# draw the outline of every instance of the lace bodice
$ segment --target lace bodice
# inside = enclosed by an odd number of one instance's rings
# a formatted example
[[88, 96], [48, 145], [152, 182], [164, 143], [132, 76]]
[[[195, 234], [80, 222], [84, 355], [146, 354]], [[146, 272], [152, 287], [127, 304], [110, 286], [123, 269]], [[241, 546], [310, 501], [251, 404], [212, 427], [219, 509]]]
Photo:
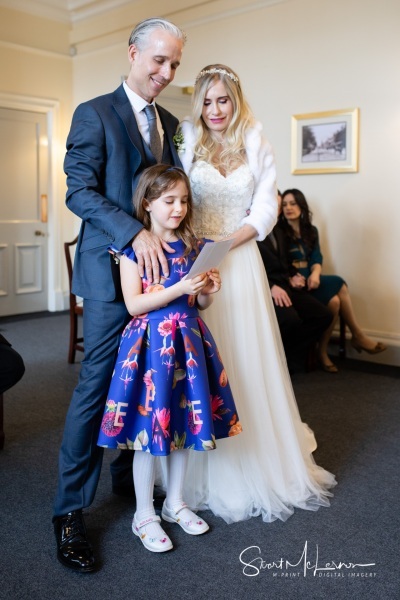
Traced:
[[252, 174], [247, 164], [242, 165], [225, 177], [213, 166], [203, 161], [198, 161], [193, 166], [189, 175], [193, 194], [194, 216], [194, 230], [198, 237], [217, 239], [230, 235], [240, 227], [242, 221], [246, 216], [250, 208], [254, 189], [254, 182]]

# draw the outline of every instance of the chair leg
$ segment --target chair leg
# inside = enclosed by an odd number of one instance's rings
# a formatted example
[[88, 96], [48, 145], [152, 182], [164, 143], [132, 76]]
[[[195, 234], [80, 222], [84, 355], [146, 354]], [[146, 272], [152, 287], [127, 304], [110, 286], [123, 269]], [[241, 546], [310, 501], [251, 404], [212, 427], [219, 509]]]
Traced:
[[306, 359], [306, 363], [305, 368], [306, 372], [310, 372], [316, 370], [317, 366], [318, 366], [317, 349], [317, 344], [316, 342], [312, 344], [311, 344], [308, 351]]
[[341, 315], [339, 323], [340, 324], [339, 345], [339, 357], [342, 359], [346, 358], [346, 324]]
[[69, 344], [68, 363], [73, 364], [75, 360], [76, 347], [77, 337], [77, 325], [78, 327], [77, 319], [77, 315], [72, 313], [70, 315], [70, 339]]
[[4, 446], [5, 435], [4, 432], [4, 424], [3, 397], [3, 393], [1, 393], [0, 396], [0, 450], [2, 450]]

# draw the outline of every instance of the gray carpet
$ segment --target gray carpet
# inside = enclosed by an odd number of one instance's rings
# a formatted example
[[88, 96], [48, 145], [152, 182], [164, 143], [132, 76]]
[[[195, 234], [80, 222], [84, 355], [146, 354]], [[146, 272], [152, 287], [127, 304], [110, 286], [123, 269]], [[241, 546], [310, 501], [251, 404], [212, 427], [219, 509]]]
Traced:
[[[340, 599], [387, 600], [400, 598], [398, 559], [399, 551], [398, 476], [399, 370], [348, 360], [339, 363], [340, 373], [335, 376], [318, 371], [294, 376], [293, 382], [302, 418], [314, 429], [319, 445], [315, 457], [319, 464], [336, 474], [338, 481], [330, 507], [314, 512], [297, 510], [287, 522], [264, 523], [258, 518], [229, 526], [208, 512], [203, 513], [211, 527], [211, 532], [199, 538], [188, 536], [177, 525], [165, 524], [176, 546], [172, 552], [160, 555], [147, 552], [129, 530], [134, 507], [130, 500], [111, 494], [108, 466], [115, 453], [106, 451], [102, 475], [95, 503], [86, 513], [88, 529], [102, 563], [102, 570], [93, 574], [77, 574], [66, 569], [55, 559], [55, 543], [51, 524], [52, 504], [56, 481], [57, 458], [65, 414], [79, 371], [79, 364], [67, 365], [68, 315], [59, 314], [26, 319], [0, 319], [0, 330], [24, 357], [27, 372], [19, 384], [5, 394], [5, 448], [0, 453], [0, 598], [10, 600], [105, 600], [124, 597], [134, 600], [188, 599], [193, 600], [214, 599]], [[245, 567], [238, 558], [245, 549], [244, 560], [257, 559], [252, 566]], [[351, 564], [375, 563], [367, 568]], [[329, 562], [333, 570], [321, 570]]]

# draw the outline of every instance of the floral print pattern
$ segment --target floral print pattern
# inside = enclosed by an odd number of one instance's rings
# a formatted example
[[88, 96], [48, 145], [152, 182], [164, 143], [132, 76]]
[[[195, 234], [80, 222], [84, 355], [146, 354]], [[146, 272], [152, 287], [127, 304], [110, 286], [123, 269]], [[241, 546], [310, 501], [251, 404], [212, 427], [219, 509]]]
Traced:
[[[200, 451], [216, 449], [216, 440], [240, 434], [241, 427], [225, 370], [210, 331], [200, 317], [193, 296], [182, 296], [166, 307], [150, 313], [133, 317], [122, 333], [120, 345], [99, 434], [98, 444], [103, 447], [140, 450], [157, 455], [167, 455], [173, 450], [188, 448]], [[177, 282], [189, 272], [195, 255], [183, 256], [183, 242], [171, 242], [176, 252], [167, 256], [170, 270], [169, 278], [162, 278], [160, 285], [151, 285], [143, 278], [143, 293], [154, 293]], [[135, 260], [134, 252], [130, 249], [124, 252], [130, 259]]]

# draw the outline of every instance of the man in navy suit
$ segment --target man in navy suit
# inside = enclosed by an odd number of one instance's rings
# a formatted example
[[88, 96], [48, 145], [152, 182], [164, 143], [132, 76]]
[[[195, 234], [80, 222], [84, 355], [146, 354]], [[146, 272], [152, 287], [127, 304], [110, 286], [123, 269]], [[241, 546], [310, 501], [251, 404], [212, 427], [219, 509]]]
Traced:
[[172, 140], [179, 120], [157, 104], [155, 114], [157, 126], [159, 155], [157, 160], [150, 147], [150, 135], [155, 136], [147, 116], [147, 106], [154, 106], [154, 99], [173, 80], [181, 59], [186, 34], [165, 19], [152, 18], [137, 24], [130, 37], [128, 55], [131, 68], [127, 79], [116, 91], [81, 104], [75, 111], [68, 139], [64, 166], [67, 177], [67, 205], [82, 221], [75, 257], [73, 279], [73, 292], [84, 299], [83, 331], [85, 352], [78, 383], [72, 397], [66, 420], [59, 460], [59, 479], [53, 519], [57, 545], [57, 557], [65, 566], [83, 572], [93, 571], [97, 566], [91, 545], [88, 541], [82, 510], [92, 503], [100, 475], [103, 452], [97, 445], [97, 439], [121, 332], [129, 317], [122, 296], [118, 268], [108, 251], [110, 244], [121, 249], [131, 243], [138, 259], [139, 271], [155, 282], [159, 281], [160, 269], [167, 275], [167, 264], [163, 250], [174, 251], [167, 244], [143, 228], [133, 215], [132, 196], [141, 172], [147, 167], [158, 162], [182, 166]]

